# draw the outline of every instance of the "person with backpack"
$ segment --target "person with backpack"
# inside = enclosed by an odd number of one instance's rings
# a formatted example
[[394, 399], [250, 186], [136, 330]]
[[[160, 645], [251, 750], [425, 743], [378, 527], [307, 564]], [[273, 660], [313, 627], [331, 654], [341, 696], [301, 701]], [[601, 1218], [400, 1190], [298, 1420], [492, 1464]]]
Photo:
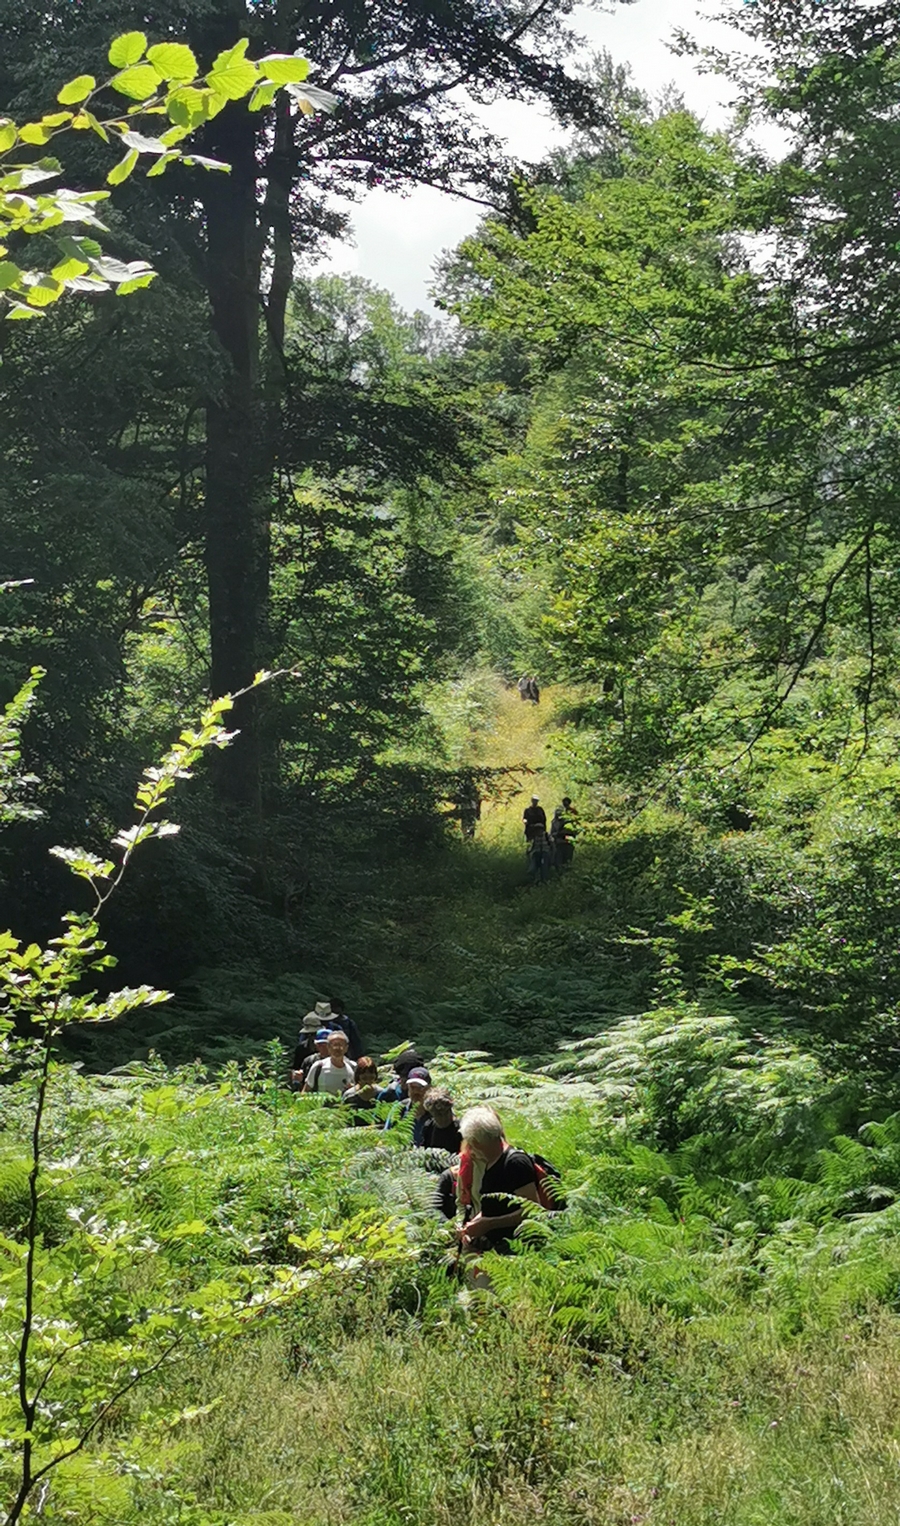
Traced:
[[328, 1053], [328, 1040], [333, 1030], [327, 1027], [321, 1027], [310, 1037], [311, 1043], [301, 1046], [299, 1042], [294, 1057], [294, 1065], [291, 1072], [291, 1086], [293, 1090], [302, 1091], [311, 1066], [318, 1060], [326, 1058]]
[[503, 1125], [497, 1113], [486, 1105], [467, 1110], [460, 1122], [462, 1145], [457, 1177], [456, 1206], [464, 1215], [458, 1234], [463, 1250], [498, 1249], [508, 1245], [526, 1210], [517, 1203], [522, 1202], [540, 1203], [537, 1168], [531, 1156], [510, 1146], [504, 1136]]
[[349, 1058], [355, 1062], [361, 1057], [363, 1049], [363, 1041], [356, 1022], [345, 1012], [343, 1001], [333, 995], [330, 999], [330, 1011], [329, 1016], [326, 1020], [330, 1025], [341, 1029], [347, 1037]]
[[525, 1211], [514, 1206], [516, 1197], [536, 1202], [547, 1211], [560, 1211], [567, 1207], [558, 1169], [542, 1156], [512, 1149], [504, 1138], [502, 1124], [494, 1108], [483, 1106], [467, 1111], [460, 1124], [462, 1143], [459, 1164], [443, 1171], [436, 1184], [431, 1206], [449, 1220], [461, 1209], [464, 1222], [458, 1231], [461, 1252], [506, 1248]]
[[315, 1061], [309, 1069], [302, 1093], [318, 1093], [340, 1098], [356, 1081], [356, 1064], [347, 1058], [348, 1042], [346, 1035], [340, 1030], [332, 1030], [327, 1037], [327, 1057]]

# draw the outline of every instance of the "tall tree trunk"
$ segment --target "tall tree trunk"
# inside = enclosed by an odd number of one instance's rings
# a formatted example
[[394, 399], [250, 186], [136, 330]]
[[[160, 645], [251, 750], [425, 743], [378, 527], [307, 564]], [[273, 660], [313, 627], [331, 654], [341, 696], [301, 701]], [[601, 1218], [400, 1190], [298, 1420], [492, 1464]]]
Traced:
[[[259, 378], [260, 258], [256, 188], [256, 119], [240, 105], [227, 107], [211, 125], [209, 139], [212, 152], [232, 166], [230, 174], [212, 172], [203, 186], [207, 229], [207, 280], [213, 329], [225, 355], [225, 371], [219, 391], [207, 403], [206, 482], [206, 562], [209, 590], [212, 688], [217, 695], [248, 685], [260, 663], [268, 580], [268, 508]], [[240, 699], [234, 717], [241, 735], [222, 757], [219, 778], [221, 794], [235, 803], [259, 806], [261, 763], [257, 695]]]

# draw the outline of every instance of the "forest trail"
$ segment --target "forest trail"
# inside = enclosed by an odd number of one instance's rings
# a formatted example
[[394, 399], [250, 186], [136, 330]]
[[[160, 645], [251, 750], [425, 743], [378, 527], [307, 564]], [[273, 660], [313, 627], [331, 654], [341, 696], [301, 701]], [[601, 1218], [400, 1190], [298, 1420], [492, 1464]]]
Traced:
[[470, 756], [464, 760], [480, 767], [521, 770], [517, 777], [512, 774], [499, 799], [485, 799], [477, 837], [487, 845], [498, 845], [520, 837], [522, 811], [532, 792], [539, 795], [549, 818], [558, 801], [556, 795], [566, 789], [561, 768], [553, 753], [552, 738], [559, 725], [559, 716], [572, 694], [564, 685], [552, 686], [543, 691], [538, 705], [522, 701], [515, 687], [508, 688], [498, 684], [494, 712], [487, 726], [473, 736]]

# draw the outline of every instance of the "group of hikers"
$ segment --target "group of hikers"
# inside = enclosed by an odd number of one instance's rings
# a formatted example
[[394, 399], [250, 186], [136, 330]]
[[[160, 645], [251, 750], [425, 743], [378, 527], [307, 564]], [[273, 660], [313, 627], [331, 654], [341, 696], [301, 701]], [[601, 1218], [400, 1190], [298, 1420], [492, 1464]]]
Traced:
[[486, 1105], [474, 1106], [457, 1118], [451, 1093], [434, 1082], [428, 1067], [414, 1047], [408, 1047], [393, 1060], [391, 1077], [382, 1085], [376, 1060], [362, 1053], [359, 1030], [336, 999], [320, 1000], [303, 1019], [290, 1073], [292, 1090], [331, 1097], [345, 1109], [352, 1125], [392, 1128], [402, 1119], [410, 1120], [412, 1147], [444, 1152], [450, 1161], [438, 1156], [433, 1207], [448, 1220], [462, 1216], [456, 1232], [461, 1253], [505, 1248], [528, 1209], [523, 1205], [529, 1202], [551, 1209], [562, 1206], [554, 1169], [542, 1159], [511, 1147], [505, 1139], [502, 1122], [494, 1109]]
[[545, 880], [552, 869], [562, 869], [570, 864], [574, 856], [574, 838], [577, 832], [576, 818], [578, 813], [570, 797], [566, 796], [555, 810], [549, 828], [545, 811], [537, 795], [533, 795], [523, 814], [524, 832], [529, 869], [533, 880]]
[[540, 691], [536, 680], [533, 676], [527, 675], [523, 675], [519, 680], [516, 686], [520, 695], [522, 701], [529, 701], [536, 705], [540, 702]]

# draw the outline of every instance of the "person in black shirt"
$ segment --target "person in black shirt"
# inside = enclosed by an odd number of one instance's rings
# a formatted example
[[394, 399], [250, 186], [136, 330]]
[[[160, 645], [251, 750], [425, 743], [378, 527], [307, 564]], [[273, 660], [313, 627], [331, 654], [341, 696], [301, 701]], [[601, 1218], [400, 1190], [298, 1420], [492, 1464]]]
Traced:
[[547, 824], [546, 813], [539, 803], [539, 796], [531, 796], [531, 803], [523, 812], [524, 832], [526, 841], [530, 842], [546, 832]]
[[343, 1003], [339, 998], [331, 997], [330, 1002], [331, 1011], [327, 1020], [330, 1025], [336, 1026], [344, 1032], [348, 1040], [348, 1056], [354, 1061], [358, 1061], [362, 1053], [363, 1045], [360, 1032], [354, 1020], [346, 1014]]
[[540, 1203], [535, 1166], [530, 1156], [509, 1146], [504, 1136], [501, 1120], [491, 1107], [482, 1106], [471, 1109], [464, 1114], [459, 1127], [463, 1142], [457, 1190], [457, 1202], [469, 1215], [458, 1232], [464, 1249], [498, 1249], [507, 1244], [524, 1216], [525, 1209], [515, 1204], [517, 1199]]
[[361, 1056], [357, 1063], [355, 1084], [343, 1093], [341, 1100], [343, 1105], [353, 1109], [353, 1125], [360, 1126], [370, 1124], [374, 1121], [374, 1110], [376, 1106], [378, 1086], [378, 1071], [376, 1061], [368, 1056]]
[[454, 1115], [452, 1098], [444, 1088], [432, 1087], [425, 1095], [424, 1104], [427, 1117], [422, 1132], [422, 1142], [425, 1147], [445, 1150], [454, 1156], [461, 1150], [462, 1140], [458, 1120]]

